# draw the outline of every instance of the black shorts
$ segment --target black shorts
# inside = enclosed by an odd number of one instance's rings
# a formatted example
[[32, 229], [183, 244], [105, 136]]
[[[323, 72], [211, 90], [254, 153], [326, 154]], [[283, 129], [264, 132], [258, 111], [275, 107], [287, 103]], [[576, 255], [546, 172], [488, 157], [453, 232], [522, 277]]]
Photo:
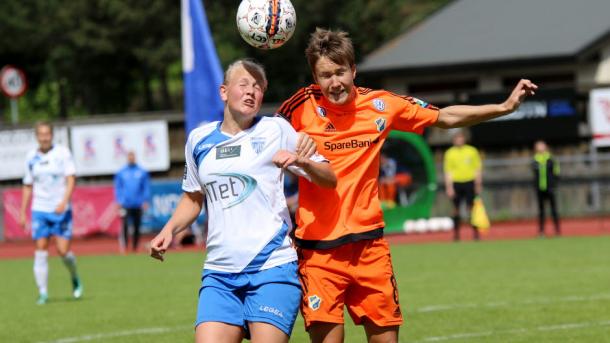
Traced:
[[454, 206], [459, 209], [461, 202], [465, 201], [468, 207], [471, 208], [473, 204], [475, 196], [475, 190], [474, 181], [467, 182], [455, 182], [453, 186], [454, 186], [455, 196], [453, 199]]

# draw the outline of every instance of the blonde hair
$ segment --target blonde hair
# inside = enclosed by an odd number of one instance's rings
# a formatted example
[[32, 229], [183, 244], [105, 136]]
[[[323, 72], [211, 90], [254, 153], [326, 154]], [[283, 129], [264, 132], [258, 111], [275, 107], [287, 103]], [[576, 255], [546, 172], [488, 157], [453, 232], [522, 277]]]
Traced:
[[263, 66], [259, 63], [252, 59], [239, 59], [232, 63], [228, 66], [225, 72], [223, 84], [227, 84], [235, 69], [239, 67], [243, 67], [249, 74], [253, 76], [256, 81], [263, 87], [263, 90], [266, 90], [268, 84], [265, 71]]

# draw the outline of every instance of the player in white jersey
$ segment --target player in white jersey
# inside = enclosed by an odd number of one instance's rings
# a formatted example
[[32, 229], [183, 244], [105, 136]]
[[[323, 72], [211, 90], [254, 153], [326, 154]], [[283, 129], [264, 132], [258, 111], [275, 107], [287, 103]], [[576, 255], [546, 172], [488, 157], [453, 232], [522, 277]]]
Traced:
[[184, 193], [172, 217], [159, 234], [151, 242], [151, 256], [161, 260], [174, 235], [186, 227], [198, 217], [205, 198], [209, 218], [207, 242], [207, 256], [203, 271], [196, 323], [196, 342], [239, 342], [245, 337], [250, 337], [253, 342], [288, 342], [299, 307], [301, 290], [297, 273], [296, 254], [289, 236], [292, 226], [283, 191], [283, 176], [286, 168], [323, 187], [335, 187], [336, 178], [329, 164], [322, 156], [315, 154], [315, 145], [311, 144], [296, 153], [298, 135], [287, 122], [270, 117], [256, 118], [267, 83], [263, 67], [250, 60], [238, 60], [228, 67], [220, 93], [225, 104], [223, 121], [210, 123], [192, 131], [185, 148], [186, 167], [182, 186]]
[[48, 279], [48, 248], [50, 236], [54, 236], [57, 250], [70, 273], [74, 298], [82, 297], [83, 288], [77, 272], [75, 255], [70, 251], [70, 244], [72, 233], [72, 217], [70, 202], [75, 183], [75, 166], [70, 151], [62, 146], [53, 145], [53, 126], [47, 122], [38, 122], [35, 127], [35, 133], [39, 146], [27, 155], [23, 184], [22, 201], [20, 215], [20, 225], [25, 229], [28, 203], [32, 197], [32, 237], [35, 241], [34, 274], [39, 291], [38, 304], [45, 304], [48, 299], [47, 283]]

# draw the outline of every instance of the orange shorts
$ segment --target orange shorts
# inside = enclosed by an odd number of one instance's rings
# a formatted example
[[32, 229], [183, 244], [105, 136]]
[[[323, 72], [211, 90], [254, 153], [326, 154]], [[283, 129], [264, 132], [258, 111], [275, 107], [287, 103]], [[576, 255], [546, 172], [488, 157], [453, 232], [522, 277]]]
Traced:
[[306, 330], [314, 322], [338, 323], [344, 324], [344, 304], [356, 325], [360, 324], [366, 318], [378, 326], [400, 326], [403, 321], [399, 303], [397, 286], [392, 267], [389, 247], [387, 242], [382, 238], [346, 244], [336, 248], [321, 250], [314, 250], [298, 248], [299, 258], [299, 274], [303, 290], [303, 300], [301, 304], [301, 312], [305, 320]]

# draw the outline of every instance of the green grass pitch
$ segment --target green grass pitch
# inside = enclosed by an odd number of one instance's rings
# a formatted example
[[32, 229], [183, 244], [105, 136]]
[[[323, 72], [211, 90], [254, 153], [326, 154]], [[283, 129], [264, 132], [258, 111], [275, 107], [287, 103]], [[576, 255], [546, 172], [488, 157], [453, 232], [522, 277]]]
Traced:
[[[392, 253], [405, 322], [400, 331], [400, 342], [610, 342], [610, 236], [597, 237], [504, 241], [453, 244], [447, 243], [392, 246]], [[82, 300], [72, 301], [67, 271], [56, 256], [50, 259], [50, 302], [43, 306], [35, 305], [36, 291], [33, 279], [31, 259], [0, 261], [0, 342], [192, 342], [196, 301], [203, 253], [169, 253], [163, 264], [144, 255], [79, 257], [78, 262], [85, 288], [85, 294]], [[365, 342], [364, 331], [347, 320], [345, 342]], [[300, 317], [295, 326], [291, 342], [309, 342]]]

